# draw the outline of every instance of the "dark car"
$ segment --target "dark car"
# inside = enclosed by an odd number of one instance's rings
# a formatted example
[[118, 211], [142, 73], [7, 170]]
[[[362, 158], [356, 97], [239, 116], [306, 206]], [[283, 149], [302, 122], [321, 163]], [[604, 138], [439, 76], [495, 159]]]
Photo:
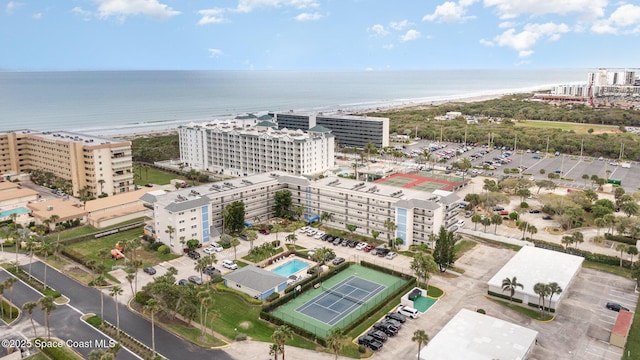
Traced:
[[267, 228], [262, 228], [264, 229], [260, 229], [259, 232], [260, 233], [264, 235], [269, 235], [270, 233], [269, 229]]
[[323, 241], [326, 241], [329, 237], [329, 235], [327, 234], [323, 234], [325, 235], [322, 235], [320, 239]]
[[388, 338], [388, 337], [384, 332], [377, 330], [371, 330], [365, 335], [370, 336], [381, 342], [386, 342]]
[[606, 308], [614, 311], [618, 312], [622, 310], [629, 311], [629, 309], [617, 303], [609, 302], [606, 304]]
[[350, 240], [344, 239], [343, 239], [341, 243], [341, 245], [346, 247], [347, 246], [348, 246]]
[[197, 285], [202, 285], [202, 283], [203, 283], [201, 278], [197, 276], [189, 276], [188, 279], [188, 281], [193, 283]]
[[330, 243], [332, 243], [334, 241], [334, 237], [330, 236], [329, 236], [325, 239], [322, 240], [325, 241], [325, 240]]
[[195, 260], [198, 260], [201, 256], [197, 251], [193, 251], [193, 250], [188, 252], [188, 257]]
[[385, 257], [390, 251], [390, 249], [379, 249], [376, 254], [377, 256], [381, 257]]
[[220, 275], [220, 271], [213, 266], [212, 265], [208, 265], [203, 269], [203, 273], [208, 275], [211, 276], [215, 275], [216, 273]]
[[393, 336], [397, 335], [398, 331], [398, 328], [390, 324], [382, 322], [380, 322], [373, 325], [374, 329], [382, 331], [389, 336]]
[[339, 265], [343, 263], [344, 261], [345, 263], [345, 259], [341, 257], [338, 257], [336, 258], [331, 262], [335, 265]]
[[493, 211], [503, 211], [505, 210], [504, 207], [497, 206], [493, 208]]
[[553, 219], [552, 216], [548, 215], [546, 215], [541, 218], [544, 220], [551, 220]]
[[144, 272], [150, 275], [154, 275], [156, 274], [156, 270], [152, 267], [147, 267], [143, 269]]
[[369, 348], [374, 351], [377, 351], [381, 349], [383, 345], [380, 341], [376, 340], [374, 337], [367, 335], [359, 337], [358, 340], [358, 344], [363, 345]]
[[528, 213], [537, 214], [541, 212], [541, 211], [537, 209], [532, 209], [528, 211], [530, 212]]
[[333, 242], [332, 244], [334, 245], [338, 245], [342, 242], [342, 238], [338, 237], [336, 237]]
[[349, 247], [354, 248], [357, 246], [358, 242], [356, 241], [351, 240], [349, 244], [348, 245]]
[[384, 318], [386, 319], [382, 321], [385, 323], [387, 323], [392, 325], [399, 329], [401, 329], [402, 323], [399, 321], [389, 318]]
[[398, 313], [388, 313], [385, 317], [388, 319], [392, 319], [398, 321], [402, 323], [406, 322], [406, 316], [403, 315]]
[[178, 285], [185, 286], [189, 283], [188, 282], [186, 279], [181, 279], [178, 281]]
[[249, 241], [249, 239], [247, 235], [242, 233], [239, 236], [240, 239], [247, 241]]

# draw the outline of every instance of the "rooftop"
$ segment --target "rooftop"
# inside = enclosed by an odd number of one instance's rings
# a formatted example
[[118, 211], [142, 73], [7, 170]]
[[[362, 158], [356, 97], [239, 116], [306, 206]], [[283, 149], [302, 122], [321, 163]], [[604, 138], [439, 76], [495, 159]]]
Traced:
[[121, 144], [129, 145], [129, 141], [118, 140], [109, 138], [77, 133], [65, 131], [37, 131], [25, 129], [23, 130], [10, 131], [12, 132], [31, 135], [52, 140], [56, 140], [64, 142], [81, 142], [87, 145], [93, 145], [116, 144], [123, 143]]
[[538, 332], [515, 324], [469, 310], [462, 309], [437, 333], [421, 351], [420, 355], [421, 359], [456, 360], [463, 359], [467, 360], [482, 359], [524, 359], [529, 351], [535, 343]]
[[287, 278], [254, 266], [250, 265], [234, 271], [228, 274], [223, 276], [223, 279], [232, 281], [243, 286], [262, 293], [272, 289], [277, 286], [287, 281]]

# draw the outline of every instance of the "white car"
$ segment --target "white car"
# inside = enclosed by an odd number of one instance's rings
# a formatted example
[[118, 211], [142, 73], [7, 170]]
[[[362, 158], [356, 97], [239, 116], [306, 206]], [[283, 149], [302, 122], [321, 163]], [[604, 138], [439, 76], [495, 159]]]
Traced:
[[314, 236], [312, 235], [316, 234], [317, 231], [312, 229], [313, 230], [309, 230], [305, 233], [309, 236]]
[[214, 254], [216, 251], [216, 249], [212, 247], [208, 247], [204, 249], [203, 252], [207, 254]]
[[384, 257], [387, 259], [391, 259], [395, 258], [398, 254], [395, 252], [390, 252]]
[[465, 221], [463, 220], [458, 220], [457, 226], [458, 225], [460, 227], [462, 227], [465, 223]]
[[233, 262], [234, 261], [228, 260], [223, 260], [222, 262], [222, 266], [228, 269], [234, 270], [238, 269], [238, 265]]
[[209, 248], [205, 249], [205, 253], [207, 250], [208, 249], [213, 249], [213, 251], [217, 252], [221, 252], [225, 249], [219, 244], [214, 242], [215, 243], [211, 243]]
[[303, 233], [308, 231], [309, 229], [310, 231], [310, 227], [306, 226], [303, 227], [299, 229], [301, 233], [302, 231]]
[[324, 234], [325, 236], [325, 233], [321, 231], [319, 231], [314, 237], [316, 239], [320, 239]]
[[365, 248], [368, 244], [363, 242], [359, 243], [356, 247], [356, 250], [361, 250]]

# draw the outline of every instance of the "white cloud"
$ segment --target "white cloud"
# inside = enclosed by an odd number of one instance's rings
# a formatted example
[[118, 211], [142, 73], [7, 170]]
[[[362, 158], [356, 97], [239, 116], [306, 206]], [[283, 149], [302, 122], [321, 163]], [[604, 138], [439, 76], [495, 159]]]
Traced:
[[400, 41], [402, 42], [406, 42], [418, 39], [420, 36], [420, 32], [419, 32], [416, 30], [410, 29], [412, 30], [408, 30], [405, 34], [401, 36]]
[[495, 45], [492, 41], [484, 39], [481, 39], [479, 40], [480, 44], [487, 46], [495, 46]]
[[498, 45], [496, 46], [507, 47], [517, 50], [520, 58], [531, 56], [534, 52], [531, 48], [541, 39], [546, 38], [550, 41], [558, 40], [562, 34], [569, 32], [569, 27], [565, 24], [546, 23], [542, 24], [533, 23], [525, 25], [524, 30], [516, 34], [516, 30], [512, 28], [495, 37], [493, 41], [481, 40], [482, 44], [489, 46]]
[[6, 13], [11, 14], [12, 14], [15, 9], [23, 5], [23, 3], [16, 2], [12, 1], [9, 1], [6, 6], [5, 9]]
[[367, 29], [367, 31], [372, 32], [377, 35], [382, 36], [389, 34], [389, 30], [388, 32], [383, 25], [379, 24], [376, 24], [371, 27]]
[[316, 8], [320, 5], [314, 0], [239, 0], [235, 11], [244, 12], [250, 12], [257, 8], [266, 7], [272, 7], [276, 8], [283, 7], [293, 7], [299, 9]]
[[628, 4], [623, 4], [614, 11], [607, 19], [603, 19], [594, 23], [591, 27], [591, 31], [601, 34], [623, 34], [636, 33], [640, 32], [640, 6]]
[[214, 8], [208, 9], [199, 10], [197, 14], [202, 15], [202, 18], [198, 21], [197, 25], [215, 24], [227, 22], [227, 19], [224, 18], [224, 10], [219, 8]]
[[42, 18], [43, 14], [41, 13], [36, 13], [32, 15], [32, 18], [38, 20]]
[[578, 14], [586, 20], [593, 20], [603, 16], [608, 0], [484, 0], [484, 7], [495, 7], [497, 14], [503, 19], [509, 19], [524, 15], [529, 15], [538, 16], [548, 14], [566, 15], [572, 13]]
[[293, 18], [297, 21], [303, 22], [306, 21], [315, 21], [320, 19], [324, 16], [319, 13], [302, 13]]
[[516, 26], [516, 24], [515, 22], [511, 22], [505, 21], [507, 22], [502, 22], [497, 26], [500, 28], [511, 28]]
[[211, 58], [216, 58], [222, 55], [223, 54], [222, 50], [213, 48], [209, 48], [208, 51], [210, 59]]
[[463, 22], [467, 20], [475, 18], [475, 16], [465, 16], [468, 6], [472, 5], [476, 1], [472, 0], [468, 0], [464, 1], [460, 1], [460, 3], [449, 1], [437, 6], [435, 10], [432, 14], [425, 15], [422, 19], [423, 21], [444, 22]]
[[389, 23], [389, 27], [395, 30], [399, 30], [398, 31], [402, 30], [412, 24], [407, 20], [403, 20], [399, 22], [391, 22]]
[[83, 18], [83, 20], [88, 21], [89, 21], [92, 15], [92, 13], [83, 9], [80, 7], [75, 7], [70, 11], [73, 13]]
[[144, 15], [160, 19], [165, 19], [180, 14], [180, 12], [172, 9], [172, 8], [165, 4], [161, 4], [156, 0], [96, 0], [99, 2], [98, 11], [100, 17], [103, 18], [114, 16], [122, 18], [133, 15]]

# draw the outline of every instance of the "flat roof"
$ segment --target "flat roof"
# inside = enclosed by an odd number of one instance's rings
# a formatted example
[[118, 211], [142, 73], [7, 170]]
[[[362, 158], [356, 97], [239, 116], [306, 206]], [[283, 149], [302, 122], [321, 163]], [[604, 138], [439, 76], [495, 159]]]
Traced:
[[465, 309], [462, 309], [439, 331], [420, 352], [420, 360], [448, 360], [499, 359], [503, 360], [512, 359], [524, 359], [529, 351], [535, 343], [538, 332], [506, 321]]
[[630, 311], [621, 310], [618, 314], [615, 324], [612, 330], [612, 333], [618, 335], [625, 337], [628, 335], [632, 321], [633, 317], [633, 313], [629, 312]]
[[502, 283], [503, 279], [516, 276], [519, 283], [523, 284], [523, 289], [517, 289], [518, 292], [524, 293], [537, 299], [538, 295], [533, 290], [534, 285], [540, 282], [545, 283], [556, 282], [562, 287], [563, 291], [560, 295], [554, 296], [554, 299], [560, 300], [566, 292], [568, 286], [575, 275], [580, 269], [584, 260], [583, 257], [568, 254], [556, 251], [539, 248], [531, 246], [525, 246], [515, 255], [489, 280], [488, 285], [493, 286], [502, 287]]
[[1, 133], [19, 133], [32, 135], [53, 140], [59, 140], [65, 142], [82, 142], [88, 145], [118, 144], [130, 144], [130, 142], [125, 140], [121, 140], [104, 137], [66, 131], [39, 131], [27, 129], [21, 130], [2, 132]]

